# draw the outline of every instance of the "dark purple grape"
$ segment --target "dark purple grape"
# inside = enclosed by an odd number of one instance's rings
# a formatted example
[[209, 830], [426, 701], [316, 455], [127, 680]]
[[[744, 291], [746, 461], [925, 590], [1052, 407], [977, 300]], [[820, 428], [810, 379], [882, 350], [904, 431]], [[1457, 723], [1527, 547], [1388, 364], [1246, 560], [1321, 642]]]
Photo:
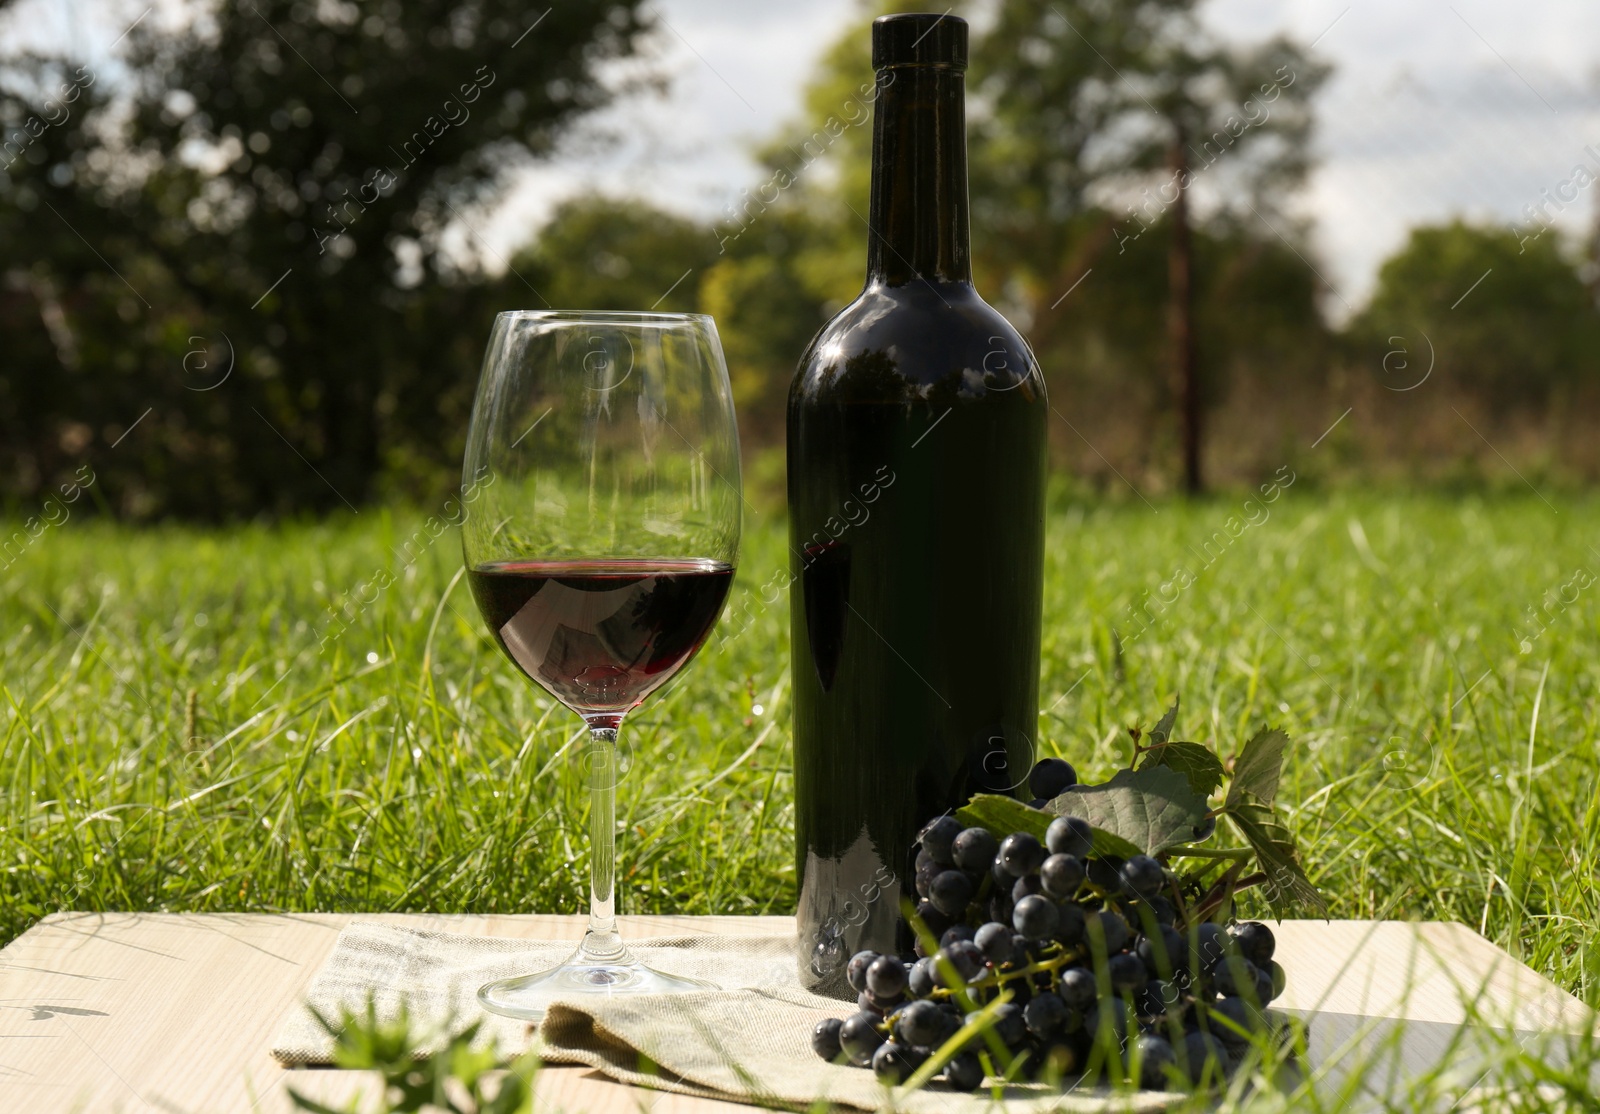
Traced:
[[990, 895], [987, 910], [990, 921], [1006, 924], [1011, 924], [1014, 904], [1011, 894], [1004, 892], [995, 892]]
[[947, 1083], [953, 1090], [964, 1092], [973, 1092], [983, 1084], [984, 1072], [977, 1054], [968, 1050], [959, 1054], [947, 1063], [944, 1070], [944, 1076]]
[[1130, 993], [1149, 980], [1144, 964], [1133, 954], [1126, 952], [1120, 952], [1109, 956], [1107, 963], [1107, 968], [1113, 990], [1120, 994]]
[[1013, 877], [1020, 878], [1026, 875], [1037, 873], [1046, 856], [1044, 848], [1033, 835], [1023, 832], [1016, 832], [1007, 836], [1000, 844], [999, 857], [1005, 868]]
[[1151, 979], [1140, 987], [1133, 996], [1137, 1015], [1144, 1017], [1157, 1017], [1176, 1010], [1180, 1003], [1181, 997], [1177, 989], [1171, 982], [1160, 979]]
[[992, 1016], [994, 1034], [1010, 1049], [1017, 1050], [1027, 1037], [1027, 1028], [1023, 1011], [1013, 1002], [1007, 1002], [997, 1007]]
[[881, 955], [868, 967], [866, 974], [867, 990], [878, 1000], [885, 1001], [899, 997], [906, 990], [908, 973], [905, 965], [897, 956]]
[[1176, 1066], [1176, 1056], [1172, 1045], [1162, 1037], [1150, 1034], [1143, 1034], [1134, 1039], [1132, 1050], [1132, 1066], [1138, 1071], [1140, 1085], [1146, 1089], [1159, 1090], [1168, 1090], [1168, 1072]]
[[1275, 950], [1275, 936], [1269, 927], [1260, 922], [1250, 921], [1231, 926], [1228, 932], [1237, 951], [1243, 956], [1259, 967], [1266, 968], [1273, 958]]
[[896, 1038], [908, 1046], [934, 1048], [942, 1043], [946, 1029], [946, 1014], [935, 1002], [926, 1000], [912, 1002], [896, 1016]]
[[999, 966], [1011, 961], [1015, 955], [1013, 941], [1012, 928], [1006, 924], [990, 922], [980, 927], [973, 938], [974, 942], [990, 963]]
[[1269, 1000], [1278, 998], [1286, 988], [1286, 973], [1283, 967], [1275, 961], [1271, 961], [1269, 966], [1268, 975], [1270, 986]]
[[1094, 973], [1085, 967], [1074, 967], [1066, 970], [1061, 975], [1057, 991], [1068, 1007], [1082, 1011], [1088, 1010], [1095, 1002], [1098, 996], [1098, 989]]
[[1182, 1045], [1175, 1049], [1179, 1056], [1180, 1066], [1186, 1078], [1193, 1084], [1198, 1085], [1208, 1080], [1212, 1083], [1219, 1082], [1231, 1073], [1233, 1065], [1231, 1056], [1227, 1048], [1214, 1034], [1198, 1031], [1191, 1031], [1186, 1034]]
[[932, 881], [928, 896], [936, 908], [953, 918], [961, 917], [973, 896], [975, 888], [970, 878], [960, 870], [950, 869], [941, 872]]
[[1250, 1036], [1265, 1031], [1267, 1018], [1254, 1005], [1237, 996], [1225, 996], [1208, 1007], [1210, 1015], [1210, 1031], [1231, 1048], [1241, 1047], [1249, 1042]]
[[1116, 896], [1122, 893], [1122, 881], [1120, 873], [1120, 863], [1103, 858], [1086, 858], [1085, 863], [1088, 881], [1110, 896]]
[[1188, 967], [1190, 971], [1198, 973], [1206, 972], [1228, 949], [1228, 941], [1220, 926], [1212, 922], [1203, 922], [1191, 928], [1188, 934]]
[[1036, 874], [1030, 874], [1017, 879], [1012, 886], [1010, 895], [1013, 902], [1019, 901], [1024, 897], [1042, 893], [1043, 885], [1040, 876]]
[[1049, 800], [1045, 798], [1034, 798], [1028, 802], [1028, 807], [1042, 811], [1049, 804]]
[[918, 837], [923, 850], [927, 851], [932, 860], [944, 866], [953, 865], [952, 848], [953, 841], [963, 829], [961, 823], [952, 816], [945, 815], [937, 818], [924, 827]]
[[871, 1062], [873, 1054], [886, 1038], [878, 1027], [879, 1018], [872, 1013], [860, 1012], [844, 1020], [838, 1034], [841, 1049], [849, 1058], [851, 1063], [859, 1067], [867, 1067]]
[[1060, 924], [1060, 914], [1058, 908], [1049, 899], [1039, 895], [1028, 895], [1016, 903], [1013, 918], [1013, 925], [1018, 932], [1031, 939], [1044, 939], [1054, 936]]
[[1124, 889], [1130, 893], [1147, 900], [1159, 896], [1167, 883], [1164, 869], [1158, 861], [1147, 855], [1135, 855], [1125, 861], [1121, 869], [1121, 878]]
[[[970, 941], [960, 941], [941, 951], [941, 956], [954, 968], [957, 975], [963, 982], [971, 982], [984, 970], [985, 962], [983, 954], [976, 944]], [[939, 985], [949, 986], [949, 977], [943, 963], [936, 968]]]
[[1075, 895], [1085, 879], [1085, 871], [1082, 862], [1074, 856], [1063, 854], [1051, 854], [1040, 867], [1040, 879], [1045, 893], [1058, 900], [1069, 900]]
[[1067, 761], [1057, 758], [1046, 758], [1039, 761], [1030, 772], [1028, 779], [1029, 790], [1037, 797], [1047, 801], [1058, 796], [1067, 789], [1077, 784], [1077, 773]]
[[1186, 969], [1186, 950], [1182, 936], [1174, 928], [1160, 925], [1159, 931], [1141, 936], [1135, 947], [1135, 953], [1144, 963], [1151, 978], [1165, 978]]
[[916, 910], [916, 916], [922, 923], [927, 932], [937, 938], [951, 925], [952, 920], [929, 901], [925, 901], [919, 903]]
[[926, 1055], [918, 1050], [892, 1041], [886, 1041], [875, 1050], [871, 1060], [871, 1067], [879, 1082], [888, 1086], [897, 1085], [904, 1082], [926, 1060]]
[[929, 897], [933, 880], [945, 869], [937, 864], [930, 862], [917, 868], [914, 878], [915, 889], [919, 898], [925, 899]]
[[1108, 955], [1125, 950], [1132, 936], [1126, 921], [1118, 914], [1109, 910], [1101, 910], [1096, 914], [1086, 917], [1087, 925], [1086, 934], [1092, 946]]
[[936, 985], [933, 959], [925, 957], [919, 959], [913, 964], [908, 973], [907, 991], [914, 998], [927, 998], [932, 992]]
[[981, 827], [969, 827], [960, 832], [952, 843], [953, 862], [957, 867], [969, 873], [980, 876], [992, 866], [999, 849], [999, 842], [991, 832]]
[[1057, 939], [1070, 946], [1076, 946], [1084, 941], [1086, 929], [1086, 915], [1082, 907], [1074, 902], [1066, 902], [1058, 905], [1060, 916], [1060, 923], [1056, 935]]
[[1083, 818], [1062, 816], [1051, 822], [1046, 832], [1046, 845], [1052, 854], [1068, 854], [1081, 859], [1091, 854], [1093, 848], [1092, 837], [1092, 827]]
[[1062, 998], [1057, 993], [1046, 991], [1034, 996], [1023, 1010], [1024, 1020], [1029, 1031], [1039, 1038], [1046, 1040], [1062, 1034], [1069, 1010]]
[[879, 953], [869, 950], [856, 953], [850, 960], [846, 970], [847, 980], [851, 988], [859, 992], [867, 990], [866, 976], [868, 967], [879, 958]]
[[838, 1060], [841, 1055], [840, 1030], [843, 1023], [841, 1019], [829, 1018], [818, 1023], [812, 1031], [811, 1044], [814, 1051], [819, 1057], [830, 1062]]
[[955, 923], [948, 928], [939, 936], [940, 948], [946, 947], [957, 941], [969, 941], [975, 938], [976, 930], [971, 926], [965, 923]]

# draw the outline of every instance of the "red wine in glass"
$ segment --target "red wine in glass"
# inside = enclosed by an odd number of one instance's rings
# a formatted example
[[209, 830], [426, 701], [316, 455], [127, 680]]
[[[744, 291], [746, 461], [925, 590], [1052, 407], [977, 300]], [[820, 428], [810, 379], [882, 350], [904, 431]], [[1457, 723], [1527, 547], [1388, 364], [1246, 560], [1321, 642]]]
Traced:
[[468, 571], [469, 582], [480, 612], [506, 654], [525, 674], [593, 725], [615, 726], [622, 716], [667, 682], [700, 648], [721, 611], [735, 572], [728, 563], [706, 560], [658, 559], [607, 559], [588, 561], [517, 560], [488, 562]]

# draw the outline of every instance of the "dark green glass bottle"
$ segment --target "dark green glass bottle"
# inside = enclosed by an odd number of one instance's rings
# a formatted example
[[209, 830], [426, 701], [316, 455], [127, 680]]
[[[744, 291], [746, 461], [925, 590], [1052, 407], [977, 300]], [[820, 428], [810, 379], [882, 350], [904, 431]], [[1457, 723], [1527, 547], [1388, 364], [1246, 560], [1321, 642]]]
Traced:
[[873, 25], [873, 64], [877, 72], [866, 284], [860, 296], [821, 329], [803, 356], [791, 388], [787, 416], [788, 492], [791, 521], [791, 627], [800, 971], [806, 986], [845, 995], [844, 964], [857, 950], [907, 951], [911, 941], [895, 929], [901, 899], [913, 900], [913, 843], [920, 824], [980, 790], [1011, 792], [1027, 778], [1037, 728], [1047, 403], [1043, 380], [1027, 342], [973, 287], [970, 264], [964, 110], [967, 25], [953, 16], [885, 16]]

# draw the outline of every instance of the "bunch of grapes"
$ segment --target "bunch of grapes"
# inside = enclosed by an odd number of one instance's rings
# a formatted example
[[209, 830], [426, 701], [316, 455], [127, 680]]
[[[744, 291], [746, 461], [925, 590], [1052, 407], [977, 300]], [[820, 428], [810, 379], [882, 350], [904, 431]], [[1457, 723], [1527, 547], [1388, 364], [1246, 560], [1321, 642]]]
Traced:
[[[1275, 935], [1262, 923], [1181, 922], [1172, 900], [1182, 898], [1162, 862], [1143, 854], [1119, 860], [1093, 854], [1091, 827], [1078, 817], [1058, 817], [1048, 825], [1044, 844], [1026, 831], [997, 835], [945, 815], [922, 830], [916, 872], [918, 945], [911, 956], [858, 952], [847, 965], [848, 982], [859, 994], [859, 1012], [845, 1020], [829, 1019], [814, 1028], [812, 1046], [823, 1059], [871, 1068], [884, 1084], [901, 1084], [939, 1050], [948, 1057], [941, 1074], [951, 1089], [974, 1091], [989, 1074], [1058, 1080], [1071, 1074], [1104, 1073], [1154, 1088], [1213, 1085], [1226, 1078], [1254, 1035], [1279, 1029], [1282, 1020], [1264, 1007], [1284, 989], [1284, 971], [1274, 960]], [[1029, 775], [1036, 808], [1076, 783], [1075, 771], [1061, 759], [1045, 759]]]

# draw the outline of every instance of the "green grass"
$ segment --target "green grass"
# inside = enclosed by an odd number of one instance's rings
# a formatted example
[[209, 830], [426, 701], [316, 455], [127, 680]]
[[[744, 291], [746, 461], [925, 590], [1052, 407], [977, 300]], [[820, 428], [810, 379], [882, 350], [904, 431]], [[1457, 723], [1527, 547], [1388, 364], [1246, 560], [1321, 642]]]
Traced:
[[[325, 524], [212, 531], [135, 530], [75, 519], [47, 530], [5, 574], [0, 615], [0, 938], [57, 909], [579, 911], [584, 893], [585, 800], [576, 720], [520, 679], [491, 646], [471, 604], [450, 533], [405, 568], [395, 554], [425, 516], [372, 511]], [[1323, 495], [1299, 484], [1262, 511], [1227, 499], [1198, 504], [1058, 505], [1050, 518], [1043, 674], [1042, 744], [1096, 780], [1126, 761], [1126, 725], [1153, 721], [1174, 693], [1184, 698], [1179, 735], [1211, 739], [1226, 753], [1262, 723], [1283, 726], [1294, 739], [1281, 794], [1311, 871], [1338, 917], [1441, 918], [1470, 925], [1591, 1005], [1600, 1005], [1596, 878], [1600, 865], [1600, 625], [1600, 501]], [[681, 683], [624, 727], [630, 766], [619, 790], [621, 904], [625, 912], [785, 913], [793, 904], [785, 601], [765, 608], [756, 591], [784, 562], [782, 522], [770, 513], [750, 521], [733, 614]], [[1183, 568], [1194, 578], [1144, 631], [1130, 612]], [[395, 582], [336, 623], [330, 611], [383, 570]], [[1528, 611], [1548, 604], [1545, 631], [1532, 639]]]

